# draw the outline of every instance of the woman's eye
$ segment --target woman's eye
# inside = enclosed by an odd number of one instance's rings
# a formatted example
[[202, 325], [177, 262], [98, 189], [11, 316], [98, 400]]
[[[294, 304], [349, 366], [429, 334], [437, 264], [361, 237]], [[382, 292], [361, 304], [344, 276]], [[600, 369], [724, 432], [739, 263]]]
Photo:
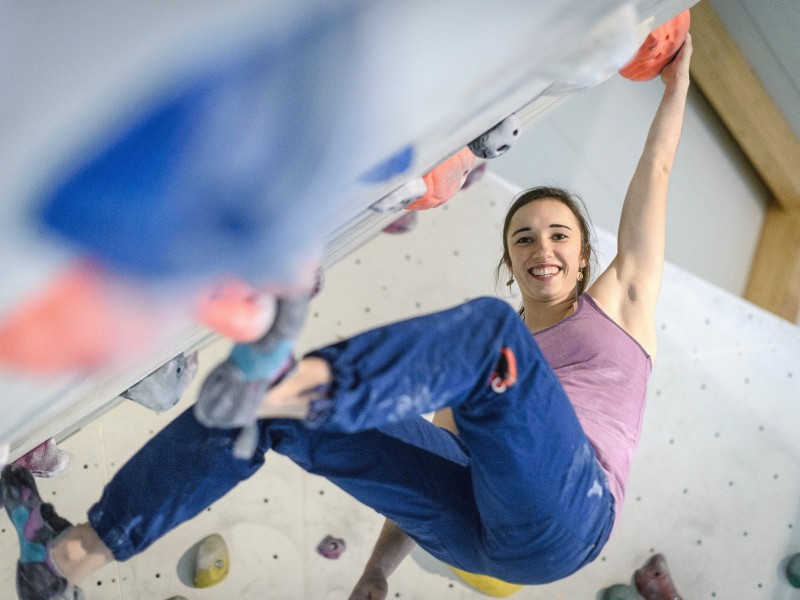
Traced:
[[519, 244], [530, 243], [531, 239], [530, 237], [521, 237], [517, 239], [515, 243]]
[[557, 233], [553, 235], [553, 239], [558, 240], [562, 240], [567, 238], [566, 234], [561, 233]]

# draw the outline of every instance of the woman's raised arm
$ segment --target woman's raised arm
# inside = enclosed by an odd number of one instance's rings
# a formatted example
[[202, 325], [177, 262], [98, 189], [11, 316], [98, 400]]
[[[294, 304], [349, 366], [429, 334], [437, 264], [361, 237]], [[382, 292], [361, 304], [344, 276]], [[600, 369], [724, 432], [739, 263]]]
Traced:
[[626, 194], [618, 230], [618, 252], [609, 267], [590, 288], [590, 292], [615, 321], [639, 341], [652, 356], [655, 352], [655, 308], [663, 274], [667, 194], [669, 179], [680, 139], [689, 84], [689, 64], [692, 51], [691, 35], [687, 35], [686, 40], [676, 57], [662, 72], [661, 77], [665, 87], [662, 99], [650, 128], [644, 148]]

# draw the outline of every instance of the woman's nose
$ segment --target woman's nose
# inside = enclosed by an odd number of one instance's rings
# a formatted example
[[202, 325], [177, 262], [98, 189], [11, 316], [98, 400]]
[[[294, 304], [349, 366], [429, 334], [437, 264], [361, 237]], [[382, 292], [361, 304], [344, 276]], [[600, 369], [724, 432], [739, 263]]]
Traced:
[[534, 244], [534, 252], [535, 256], [542, 258], [548, 258], [552, 256], [552, 246], [546, 241], [536, 241]]

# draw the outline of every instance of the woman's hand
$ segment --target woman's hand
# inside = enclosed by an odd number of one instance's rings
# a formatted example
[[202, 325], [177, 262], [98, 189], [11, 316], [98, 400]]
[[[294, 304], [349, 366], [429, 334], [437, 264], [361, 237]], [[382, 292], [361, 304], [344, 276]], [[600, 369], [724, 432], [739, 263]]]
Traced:
[[671, 85], [680, 80], [689, 81], [689, 68], [692, 52], [692, 43], [691, 34], [687, 33], [686, 39], [673, 60], [662, 70], [661, 75], [662, 82], [667, 86]]
[[349, 597], [349, 600], [385, 600], [388, 595], [388, 581], [385, 575], [378, 570], [372, 569], [367, 569], [362, 575]]

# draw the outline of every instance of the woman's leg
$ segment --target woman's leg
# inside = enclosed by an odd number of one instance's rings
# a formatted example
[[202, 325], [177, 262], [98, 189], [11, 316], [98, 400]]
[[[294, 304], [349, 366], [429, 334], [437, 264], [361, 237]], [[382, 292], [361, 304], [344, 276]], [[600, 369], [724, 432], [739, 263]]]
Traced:
[[106, 486], [100, 500], [88, 510], [89, 523], [110, 550], [116, 560], [122, 561], [142, 551], [173, 528], [197, 515], [263, 466], [265, 448], [261, 448], [248, 460], [240, 460], [233, 455], [233, 447], [240, 429], [207, 428], [198, 422], [191, 407], [154, 436], [120, 469]]
[[[415, 526], [429, 517], [440, 520], [439, 526], [424, 531], [454, 538], [439, 545], [469, 556], [475, 537], [493, 539], [491, 533], [533, 522], [536, 528], [558, 503], [549, 495], [538, 496], [548, 476], [563, 477], [569, 470], [563, 459], [554, 466], [524, 450], [527, 443], [549, 438], [553, 424], [546, 421], [571, 415], [574, 426], [549, 445], [567, 448], [570, 466], [577, 451], [588, 447], [574, 445], [580, 429], [567, 401], [524, 326], [509, 305], [494, 299], [480, 299], [441, 313], [374, 330], [311, 354], [323, 359], [326, 370], [306, 377], [312, 384], [330, 381], [331, 400], [310, 423], [270, 421], [261, 424], [260, 451], [276, 446], [309, 470], [324, 475], [413, 532]], [[109, 483], [100, 501], [90, 510], [90, 525], [117, 561], [138, 553], [181, 522], [191, 518], [257, 470], [264, 460], [259, 452], [249, 462], [236, 459], [231, 450], [239, 430], [207, 429], [188, 411], [149, 441]], [[431, 451], [428, 432], [421, 436], [398, 424], [419, 414], [450, 405], [456, 408], [456, 419], [473, 457], [470, 470], [464, 456], [454, 458], [455, 439], [438, 436]], [[504, 393], [495, 392], [491, 385], [492, 374], [503, 366], [503, 349], [510, 346], [518, 357], [521, 377]], [[396, 453], [400, 439], [411, 453], [404, 471], [398, 471], [396, 460], [388, 470], [387, 453]], [[316, 452], [292, 451], [289, 438], [315, 444]], [[537, 390], [546, 401], [535, 402], [536, 410], [529, 410], [529, 390]], [[382, 428], [359, 437], [332, 434]], [[507, 510], [519, 511], [519, 506], [536, 509], [510, 519]], [[479, 559], [452, 562], [470, 570]], [[305, 425], [318, 428], [318, 436], [311, 436]], [[367, 453], [370, 444], [385, 451]], [[446, 515], [452, 526], [442, 525], [441, 516]], [[539, 405], [559, 410], [541, 412]], [[423, 510], [404, 511], [406, 505]], [[419, 478], [420, 471], [434, 474]], [[494, 575], [513, 579], [495, 570]], [[397, 483], [396, 472], [405, 474]]]
[[[308, 424], [320, 432], [348, 432], [389, 426], [417, 414], [451, 406], [464, 444], [470, 455], [472, 490], [480, 521], [479, 541], [496, 577], [523, 582], [545, 581], [563, 577], [593, 558], [603, 546], [613, 522], [613, 504], [604, 475], [566, 395], [523, 322], [506, 303], [493, 299], [479, 299], [450, 310], [374, 330], [311, 353], [311, 357], [324, 359], [330, 369], [330, 403]], [[496, 375], [509, 375], [509, 361], [516, 364], [516, 381], [504, 387], [491, 384]], [[453, 535], [469, 525], [453, 514]], [[375, 507], [376, 498], [360, 499]], [[264, 409], [269, 411], [269, 394]], [[322, 381], [309, 378], [311, 384]]]

